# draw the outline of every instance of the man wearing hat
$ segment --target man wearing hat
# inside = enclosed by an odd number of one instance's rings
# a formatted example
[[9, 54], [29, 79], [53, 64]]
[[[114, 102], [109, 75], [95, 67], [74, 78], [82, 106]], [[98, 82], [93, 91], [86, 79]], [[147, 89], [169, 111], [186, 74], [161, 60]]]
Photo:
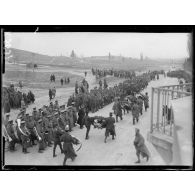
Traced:
[[136, 150], [136, 154], [138, 159], [135, 163], [140, 163], [140, 154], [144, 159], [145, 157], [147, 162], [148, 161], [150, 156], [150, 153], [148, 149], [145, 144], [145, 141], [143, 137], [140, 133], [140, 130], [137, 128], [135, 128], [135, 136], [134, 145]]
[[77, 118], [77, 110], [75, 106], [75, 102], [72, 102], [72, 106], [73, 120], [74, 126], [76, 126]]
[[89, 139], [89, 134], [90, 128], [92, 124], [94, 119], [92, 118], [94, 117], [90, 117], [89, 118], [88, 113], [87, 111], [84, 119], [84, 123], [86, 127], [87, 131], [86, 129], [86, 135], [85, 139]]
[[118, 117], [120, 117], [121, 121], [123, 119], [122, 116], [122, 109], [120, 101], [119, 103], [119, 98], [117, 98], [113, 106], [114, 113], [116, 116], [116, 122], [118, 122]]
[[27, 150], [29, 139], [29, 132], [27, 130], [25, 126], [25, 121], [21, 121], [21, 126], [20, 127], [21, 131], [19, 130], [20, 131], [20, 135], [22, 143], [22, 149], [24, 154], [30, 153], [27, 151]]
[[52, 141], [54, 140], [53, 132], [53, 128], [52, 115], [47, 115], [48, 121], [48, 127], [46, 128], [48, 128], [50, 143], [50, 145], [52, 145]]
[[115, 124], [114, 126], [115, 120], [113, 116], [112, 112], [110, 112], [109, 116], [106, 120], [106, 125], [105, 138], [104, 142], [106, 143], [107, 138], [109, 135], [110, 133], [112, 135], [112, 139], [114, 140], [116, 135], [115, 130]]
[[32, 112], [33, 119], [36, 123], [39, 119], [39, 116], [37, 112], [36, 108], [33, 108], [33, 114]]
[[43, 117], [42, 121], [43, 125], [43, 130], [45, 137], [45, 141], [48, 146], [51, 147], [51, 141], [49, 131], [49, 120], [47, 116], [46, 118], [46, 114], [43, 113]]
[[36, 127], [35, 131], [38, 139], [39, 147], [38, 152], [41, 153], [42, 153], [45, 148], [46, 147], [44, 134], [42, 124], [42, 119], [39, 119], [36, 125]]
[[48, 108], [48, 109], [50, 113], [50, 115], [53, 111], [53, 103], [51, 101], [50, 104]]
[[13, 120], [9, 120], [6, 128], [7, 132], [7, 133], [9, 137], [8, 142], [9, 140], [9, 147], [10, 151], [15, 151], [15, 145], [18, 141], [15, 135], [15, 132], [13, 124]]
[[61, 109], [60, 114], [58, 121], [59, 127], [64, 130], [65, 128], [65, 121], [63, 116], [64, 110], [62, 110]]
[[142, 116], [143, 105], [143, 101], [140, 95], [137, 100], [137, 103], [139, 107], [139, 112]]
[[42, 119], [42, 109], [41, 108], [37, 109], [39, 110], [38, 114], [38, 118], [41, 119]]
[[72, 109], [70, 106], [68, 109], [68, 119], [70, 122], [69, 126], [70, 124], [70, 131], [72, 131], [72, 129], [74, 126], [73, 116]]
[[33, 119], [32, 115], [30, 113], [29, 118], [30, 119], [26, 122], [26, 126], [30, 133], [30, 138], [32, 146], [37, 144], [34, 143], [36, 142], [34, 141], [37, 140], [37, 136], [36, 136], [34, 128], [36, 125], [34, 120]]
[[55, 100], [54, 109], [60, 110], [58, 109], [60, 108], [57, 100]]
[[60, 127], [58, 126], [60, 125], [54, 124], [53, 123], [53, 128], [54, 142], [53, 153], [53, 157], [54, 157], [58, 156], [55, 154], [55, 152], [57, 145], [60, 147], [61, 153], [63, 153], [62, 145], [60, 139], [61, 136], [63, 135], [64, 131], [62, 131]]
[[149, 107], [149, 97], [147, 91], [145, 94], [144, 101], [145, 110], [146, 112]]
[[58, 112], [55, 112], [53, 118], [52, 117], [53, 126], [59, 126], [58, 121]]
[[83, 118], [84, 120], [85, 114], [84, 108], [82, 105], [79, 109], [78, 115], [78, 119], [77, 123], [80, 125], [80, 129], [82, 129], [84, 124]]
[[77, 155], [75, 152], [74, 147], [73, 149], [73, 144], [77, 144], [76, 145], [80, 143], [78, 139], [72, 136], [68, 133], [68, 128], [67, 128], [60, 138], [60, 142], [63, 142], [63, 152], [65, 156], [64, 157], [63, 165], [66, 165], [67, 158], [68, 160], [69, 158], [72, 159], [73, 162], [76, 157]]
[[137, 102], [136, 100], [133, 104], [132, 108], [133, 122], [133, 126], [135, 123], [135, 119], [138, 123], [139, 119], [139, 115], [140, 109], [137, 103]]

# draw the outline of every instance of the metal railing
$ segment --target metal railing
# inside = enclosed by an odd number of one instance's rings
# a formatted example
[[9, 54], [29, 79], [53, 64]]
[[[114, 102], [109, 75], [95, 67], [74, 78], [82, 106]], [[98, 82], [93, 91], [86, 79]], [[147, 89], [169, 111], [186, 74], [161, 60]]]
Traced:
[[150, 133], [154, 133], [157, 132], [170, 136], [174, 135], [173, 134], [173, 125], [174, 119], [172, 107], [171, 108], [170, 102], [171, 100], [181, 98], [187, 96], [192, 95], [192, 83], [188, 83], [188, 84], [175, 85], [163, 86], [156, 88], [152, 88], [151, 105], [151, 122]]

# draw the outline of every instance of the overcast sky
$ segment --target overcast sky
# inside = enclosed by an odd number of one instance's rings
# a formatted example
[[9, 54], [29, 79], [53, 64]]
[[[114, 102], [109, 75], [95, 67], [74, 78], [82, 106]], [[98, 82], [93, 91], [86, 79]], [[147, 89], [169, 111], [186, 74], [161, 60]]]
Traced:
[[108, 55], [109, 51], [113, 55], [122, 55], [128, 57], [139, 58], [142, 51], [143, 55], [152, 58], [180, 58], [188, 56], [187, 49], [187, 33], [5, 33], [5, 39], [10, 43], [11, 47], [30, 51], [53, 56], [58, 55], [64, 55], [69, 56], [73, 49], [78, 56], [82, 55], [86, 57], [91, 56], [97, 56]]

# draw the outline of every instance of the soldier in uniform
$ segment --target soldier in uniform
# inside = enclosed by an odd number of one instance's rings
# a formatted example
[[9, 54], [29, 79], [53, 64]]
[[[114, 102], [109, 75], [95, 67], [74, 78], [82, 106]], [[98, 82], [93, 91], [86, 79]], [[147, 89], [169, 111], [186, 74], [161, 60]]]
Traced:
[[113, 106], [114, 113], [116, 117], [116, 122], [118, 122], [118, 117], [120, 117], [121, 121], [123, 119], [122, 116], [122, 111], [121, 102], [120, 104], [119, 99], [116, 99], [116, 100]]
[[60, 115], [58, 119], [58, 123], [60, 128], [64, 130], [66, 125], [64, 115], [63, 117], [63, 112], [64, 114], [65, 110], [61, 110], [60, 113]]
[[72, 159], [73, 162], [76, 157], [77, 155], [75, 152], [75, 151], [73, 147], [73, 144], [79, 144], [79, 141], [75, 138], [70, 135], [67, 131], [69, 130], [67, 129], [65, 129], [65, 131], [60, 138], [60, 141], [63, 142], [63, 151], [65, 156], [64, 158], [63, 165], [66, 165], [67, 158], [68, 160], [69, 158]]
[[52, 115], [47, 115], [48, 121], [49, 121], [48, 126], [49, 135], [51, 143], [51, 146], [53, 144], [52, 141], [54, 141], [53, 128]]
[[15, 151], [15, 145], [18, 141], [15, 135], [15, 131], [13, 125], [13, 120], [9, 120], [8, 125], [7, 123], [6, 129], [8, 134], [11, 139], [9, 141], [9, 147], [10, 151]]
[[32, 145], [36, 145], [35, 142], [36, 139], [37, 141], [37, 137], [34, 131], [34, 127], [36, 126], [35, 121], [33, 119], [32, 115], [29, 115], [29, 119], [26, 123], [26, 126], [27, 128], [30, 133], [30, 137], [31, 143]]
[[88, 116], [88, 112], [87, 111], [84, 119], [84, 123], [86, 127], [87, 131], [86, 129], [86, 135], [85, 139], [89, 139], [89, 133], [91, 126], [93, 123], [93, 118]]
[[138, 106], [139, 106], [140, 113], [142, 116], [143, 105], [143, 101], [141, 97], [138, 97], [137, 102]]
[[8, 94], [5, 96], [4, 103], [4, 111], [5, 113], [9, 113], [10, 111], [10, 106], [11, 108], [9, 99]]
[[149, 109], [149, 97], [147, 92], [146, 91], [144, 101], [145, 110], [146, 112], [148, 107]]
[[73, 118], [74, 126], [76, 126], [77, 120], [77, 110], [75, 106], [75, 102], [72, 102], [72, 106]]
[[53, 127], [58, 126], [59, 126], [58, 119], [58, 112], [55, 112], [53, 118], [52, 117]]
[[53, 107], [55, 107], [53, 108], [59, 110], [59, 108], [60, 108], [57, 100], [55, 100], [55, 103]]
[[135, 128], [135, 136], [134, 145], [136, 150], [136, 154], [138, 159], [135, 163], [140, 163], [140, 154], [144, 159], [145, 157], [147, 162], [148, 161], [150, 156], [150, 155], [149, 151], [144, 142], [145, 142], [144, 138], [143, 137], [140, 133], [140, 130], [137, 128]]
[[106, 125], [105, 138], [104, 142], [106, 143], [107, 138], [109, 135], [110, 133], [112, 135], [112, 139], [115, 139], [116, 134], [115, 131], [115, 124], [114, 126], [115, 120], [111, 112], [110, 114], [110, 117], [106, 119]]
[[53, 90], [49, 89], [49, 99], [51, 102], [52, 98], [52, 91]]
[[51, 146], [51, 141], [49, 131], [49, 121], [47, 117], [46, 118], [46, 114], [43, 114], [42, 122], [43, 124], [43, 129], [45, 137], [45, 142], [50, 148]]
[[73, 116], [72, 109], [70, 106], [68, 109], [68, 113], [67, 111], [68, 115], [68, 119], [70, 122], [70, 131], [72, 131], [72, 129], [74, 126]]
[[24, 154], [30, 153], [27, 151], [27, 150], [29, 138], [29, 134], [25, 126], [25, 121], [21, 121], [21, 125], [20, 130], [21, 128], [20, 135], [22, 143], [22, 150]]
[[33, 115], [33, 119], [36, 123], [39, 119], [39, 116], [37, 112], [36, 107], [34, 107], [33, 110], [32, 117]]
[[75, 86], [75, 94], [78, 94], [78, 87], [79, 89], [78, 85], [78, 81], [76, 81]]
[[108, 86], [106, 79], [104, 79], [104, 88], [107, 88]]
[[54, 130], [54, 142], [53, 153], [53, 157], [54, 157], [58, 156], [55, 154], [55, 152], [57, 145], [60, 147], [61, 153], [63, 153], [63, 151], [61, 143], [60, 138], [64, 132], [65, 131], [62, 131], [60, 127], [58, 125], [54, 124], [53, 126]]
[[101, 78], [99, 82], [99, 87], [102, 88], [102, 83]]
[[38, 115], [38, 119], [42, 119], [42, 109], [41, 108], [37, 109], [39, 110]]
[[80, 125], [80, 129], [84, 128], [83, 127], [83, 118], [84, 120], [85, 112], [83, 107], [82, 105], [79, 109], [78, 116], [78, 122], [76, 122]]
[[132, 108], [133, 122], [133, 126], [135, 123], [135, 118], [138, 123], [139, 120], [139, 110], [140, 112], [139, 107], [137, 103], [138, 102], [134, 102]]
[[39, 147], [38, 152], [40, 153], [44, 152], [42, 151], [45, 150], [46, 145], [45, 144], [45, 139], [43, 129], [42, 123], [42, 119], [39, 119], [36, 125], [36, 127], [35, 131], [38, 138]]
[[53, 103], [51, 101], [48, 109], [50, 113], [51, 115], [53, 111]]

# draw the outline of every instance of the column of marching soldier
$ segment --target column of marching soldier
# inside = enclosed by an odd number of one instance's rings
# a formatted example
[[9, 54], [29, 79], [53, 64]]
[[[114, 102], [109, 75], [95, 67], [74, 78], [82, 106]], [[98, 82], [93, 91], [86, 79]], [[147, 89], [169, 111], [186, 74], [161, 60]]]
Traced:
[[[138, 120], [139, 114], [142, 114], [143, 100], [146, 111], [148, 107], [148, 96], [141, 95], [137, 98], [135, 94], [139, 93], [142, 90], [147, 87], [148, 83], [151, 79], [151, 73], [145, 73], [140, 76], [135, 76], [113, 87], [103, 89], [100, 85], [98, 90], [97, 87], [89, 93], [83, 92], [81, 91], [73, 96], [70, 97], [67, 106], [68, 106], [65, 110], [65, 105], [59, 106], [57, 99], [54, 105], [51, 101], [49, 106], [45, 105], [41, 108], [38, 109], [34, 108], [32, 114], [26, 112], [26, 108], [21, 109], [16, 121], [16, 127], [13, 123], [13, 120], [9, 120], [9, 113], [7, 114], [4, 123], [4, 136], [9, 141], [9, 150], [14, 151], [16, 143], [21, 143], [23, 153], [28, 153], [27, 148], [32, 146], [38, 144], [38, 152], [42, 153], [47, 147], [51, 147], [53, 144], [53, 157], [55, 157], [56, 146], [59, 145], [62, 153], [66, 153], [64, 163], [65, 165], [67, 158], [75, 159], [76, 154], [71, 144], [78, 144], [79, 142], [76, 138], [72, 137], [68, 132], [72, 131], [77, 122], [82, 129], [85, 124], [87, 129], [85, 138], [88, 139], [89, 137], [90, 126], [94, 123], [95, 118], [89, 117], [87, 112], [91, 111], [94, 112], [115, 100], [113, 108], [116, 119], [117, 122], [119, 116], [122, 120], [122, 109], [127, 111], [132, 110], [133, 120], [133, 125]], [[105, 142], [110, 133], [114, 140], [114, 128], [115, 118], [113, 121], [112, 113], [110, 113], [110, 117], [104, 119], [104, 125], [106, 129], [105, 136]], [[91, 102], [86, 99], [86, 97], [90, 97]], [[98, 94], [103, 94], [103, 96], [99, 96], [98, 100]], [[61, 142], [64, 142], [63, 148]], [[20, 125], [19, 123], [18, 119], [20, 120]]]

